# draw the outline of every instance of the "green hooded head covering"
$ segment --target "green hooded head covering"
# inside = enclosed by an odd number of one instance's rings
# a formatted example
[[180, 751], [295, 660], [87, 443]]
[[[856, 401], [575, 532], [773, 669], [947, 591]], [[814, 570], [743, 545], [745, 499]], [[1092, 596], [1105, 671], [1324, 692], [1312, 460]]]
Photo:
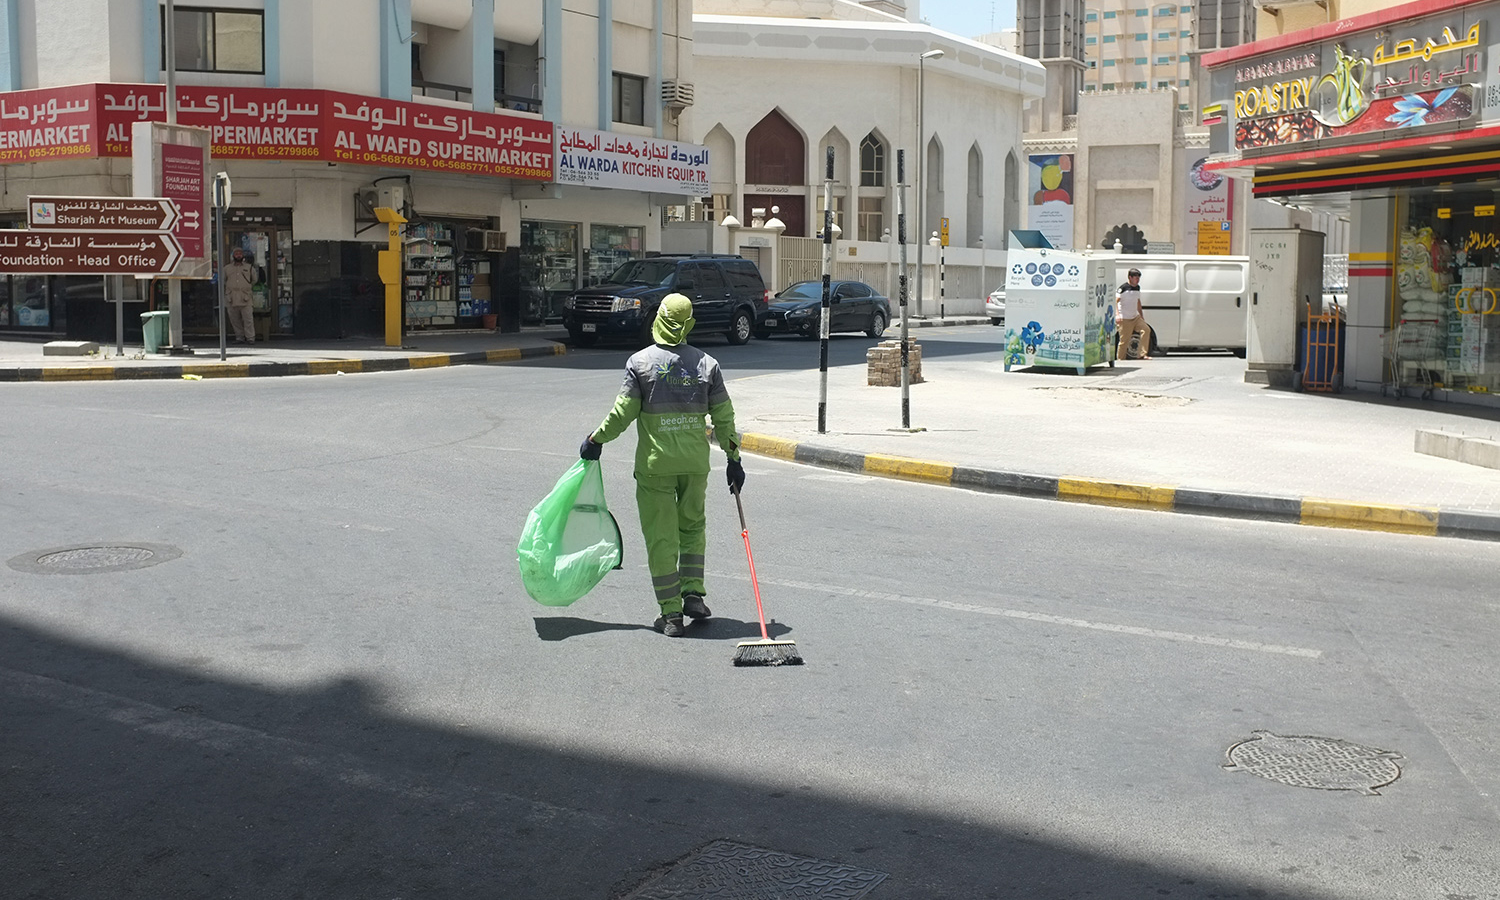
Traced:
[[692, 303], [687, 297], [679, 293], [673, 293], [665, 297], [659, 306], [652, 331], [654, 341], [664, 346], [674, 346], [684, 343], [695, 324], [692, 312]]

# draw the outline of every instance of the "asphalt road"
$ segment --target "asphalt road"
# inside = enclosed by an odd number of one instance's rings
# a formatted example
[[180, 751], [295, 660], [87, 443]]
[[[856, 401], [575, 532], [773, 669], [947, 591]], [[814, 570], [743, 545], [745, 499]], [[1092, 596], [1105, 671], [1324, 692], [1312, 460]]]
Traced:
[[[892, 898], [1311, 898], [1345, 900], [1500, 897], [1500, 729], [1494, 695], [1499, 546], [1089, 507], [880, 480], [749, 458], [745, 504], [762, 592], [777, 633], [798, 641], [803, 668], [734, 669], [734, 642], [758, 635], [735, 511], [717, 473], [710, 482], [710, 619], [679, 641], [657, 636], [629, 476], [632, 436], [605, 448], [607, 491], [626, 534], [626, 568], [569, 609], [541, 608], [520, 590], [513, 549], [520, 524], [612, 402], [623, 351], [591, 350], [532, 364], [339, 377], [5, 386], [0, 526], [0, 744], [0, 894], [9, 897], [542, 897], [774, 896], [764, 878], [804, 879], [805, 896]], [[1224, 767], [1227, 749], [1258, 731], [1333, 739], [1399, 753], [1400, 778], [1375, 794], [1302, 788]], [[166, 562], [128, 570], [65, 575], [37, 562], [43, 550], [152, 544]], [[740, 348], [709, 344], [735, 378], [816, 362], [818, 343], [781, 339]], [[924, 354], [993, 352], [983, 328], [924, 340]], [[861, 363], [867, 338], [833, 340], [834, 362]], [[743, 844], [801, 858], [777, 869]]]

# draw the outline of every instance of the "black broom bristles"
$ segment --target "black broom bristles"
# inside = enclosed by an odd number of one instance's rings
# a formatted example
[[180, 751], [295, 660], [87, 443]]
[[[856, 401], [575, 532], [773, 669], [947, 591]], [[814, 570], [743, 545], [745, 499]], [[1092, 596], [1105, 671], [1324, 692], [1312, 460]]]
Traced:
[[803, 665], [804, 661], [798, 652], [794, 641], [759, 640], [738, 643], [733, 660], [734, 666], [762, 666]]

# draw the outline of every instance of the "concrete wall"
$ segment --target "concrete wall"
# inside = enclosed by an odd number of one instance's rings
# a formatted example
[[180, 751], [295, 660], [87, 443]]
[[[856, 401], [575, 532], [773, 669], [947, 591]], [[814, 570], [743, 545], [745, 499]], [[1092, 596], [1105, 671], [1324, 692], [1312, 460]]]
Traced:
[[1256, 21], [1257, 40], [1296, 32], [1322, 24], [1402, 5], [1407, 0], [1324, 0], [1320, 3], [1309, 0], [1294, 0], [1290, 3], [1269, 3], [1258, 9]]
[[1174, 221], [1177, 158], [1174, 147], [1177, 95], [1173, 90], [1105, 95], [1087, 94], [1080, 98], [1075, 176], [1074, 247], [1099, 246], [1110, 228], [1127, 223], [1142, 229], [1148, 240], [1175, 241], [1180, 230]]

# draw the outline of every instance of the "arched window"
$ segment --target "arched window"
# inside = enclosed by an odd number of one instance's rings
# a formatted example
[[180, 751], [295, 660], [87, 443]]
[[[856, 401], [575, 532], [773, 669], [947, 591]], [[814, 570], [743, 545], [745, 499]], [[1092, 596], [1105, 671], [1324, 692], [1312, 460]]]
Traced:
[[968, 158], [968, 188], [966, 212], [966, 229], [965, 246], [976, 247], [980, 245], [979, 240], [984, 231], [983, 225], [984, 199], [985, 187], [984, 182], [983, 159], [977, 144], [970, 147]]
[[806, 158], [805, 141], [799, 132], [779, 111], [773, 110], [751, 129], [746, 138], [746, 153], [747, 181], [754, 184], [801, 185], [806, 183], [805, 170]]
[[860, 146], [860, 187], [885, 187], [886, 156], [884, 144], [872, 132], [862, 140]]
[[1020, 227], [1018, 170], [1019, 168], [1015, 154], [1011, 152], [1006, 157], [1004, 171], [1003, 232], [999, 241], [987, 241], [987, 245], [994, 249], [1004, 249], [1008, 247], [1009, 236], [1011, 231]]

